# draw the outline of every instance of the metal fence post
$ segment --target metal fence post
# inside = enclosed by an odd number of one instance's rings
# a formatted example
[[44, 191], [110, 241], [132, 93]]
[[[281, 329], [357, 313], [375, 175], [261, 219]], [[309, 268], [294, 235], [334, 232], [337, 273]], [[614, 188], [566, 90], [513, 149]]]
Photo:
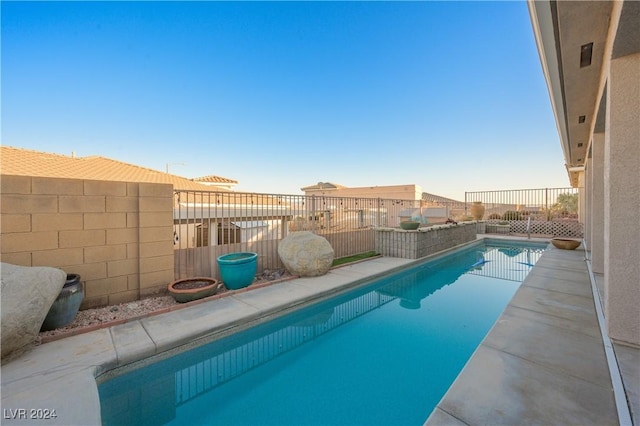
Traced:
[[464, 209], [465, 217], [467, 214], [468, 198], [468, 192], [465, 192], [464, 205]]
[[551, 220], [551, 217], [549, 213], [548, 193], [549, 189], [547, 188], [545, 188], [545, 210], [547, 221]]
[[311, 210], [312, 208], [311, 215], [311, 226], [314, 233], [316, 232], [316, 198], [315, 193], [312, 197]]

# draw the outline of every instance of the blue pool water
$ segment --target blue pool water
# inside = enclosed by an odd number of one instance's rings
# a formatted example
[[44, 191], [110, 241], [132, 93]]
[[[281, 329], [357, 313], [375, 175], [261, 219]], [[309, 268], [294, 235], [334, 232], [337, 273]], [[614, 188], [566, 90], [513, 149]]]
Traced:
[[335, 298], [104, 382], [99, 387], [103, 424], [160, 425], [422, 425], [498, 317], [546, 246], [516, 243], [485, 243], [411, 268]]

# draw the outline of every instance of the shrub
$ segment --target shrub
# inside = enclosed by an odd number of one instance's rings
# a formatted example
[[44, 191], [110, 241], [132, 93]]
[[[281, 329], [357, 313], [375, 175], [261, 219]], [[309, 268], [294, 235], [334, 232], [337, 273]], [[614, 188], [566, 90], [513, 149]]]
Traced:
[[555, 212], [578, 213], [578, 200], [579, 202], [578, 194], [569, 194], [565, 193], [557, 195], [557, 202], [552, 205], [551, 209]]
[[502, 219], [505, 220], [521, 220], [521, 213], [517, 211], [507, 211], [503, 214]]
[[490, 220], [494, 220], [501, 219], [502, 216], [498, 213], [493, 213], [488, 216], [489, 221]]

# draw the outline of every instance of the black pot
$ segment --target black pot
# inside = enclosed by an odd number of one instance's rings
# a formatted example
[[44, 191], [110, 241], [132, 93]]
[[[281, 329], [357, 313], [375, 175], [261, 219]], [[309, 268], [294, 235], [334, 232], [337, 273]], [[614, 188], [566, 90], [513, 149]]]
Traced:
[[84, 292], [80, 275], [71, 273], [67, 275], [66, 281], [59, 295], [51, 307], [41, 327], [41, 331], [47, 331], [62, 327], [72, 322], [76, 315], [83, 300]]

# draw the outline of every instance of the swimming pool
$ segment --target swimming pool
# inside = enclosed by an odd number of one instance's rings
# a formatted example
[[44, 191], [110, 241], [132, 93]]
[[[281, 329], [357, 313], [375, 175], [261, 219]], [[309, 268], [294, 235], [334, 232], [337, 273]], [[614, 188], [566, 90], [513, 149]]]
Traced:
[[488, 242], [411, 268], [335, 298], [102, 383], [99, 387], [103, 424], [422, 424], [443, 395], [504, 308], [546, 245]]

